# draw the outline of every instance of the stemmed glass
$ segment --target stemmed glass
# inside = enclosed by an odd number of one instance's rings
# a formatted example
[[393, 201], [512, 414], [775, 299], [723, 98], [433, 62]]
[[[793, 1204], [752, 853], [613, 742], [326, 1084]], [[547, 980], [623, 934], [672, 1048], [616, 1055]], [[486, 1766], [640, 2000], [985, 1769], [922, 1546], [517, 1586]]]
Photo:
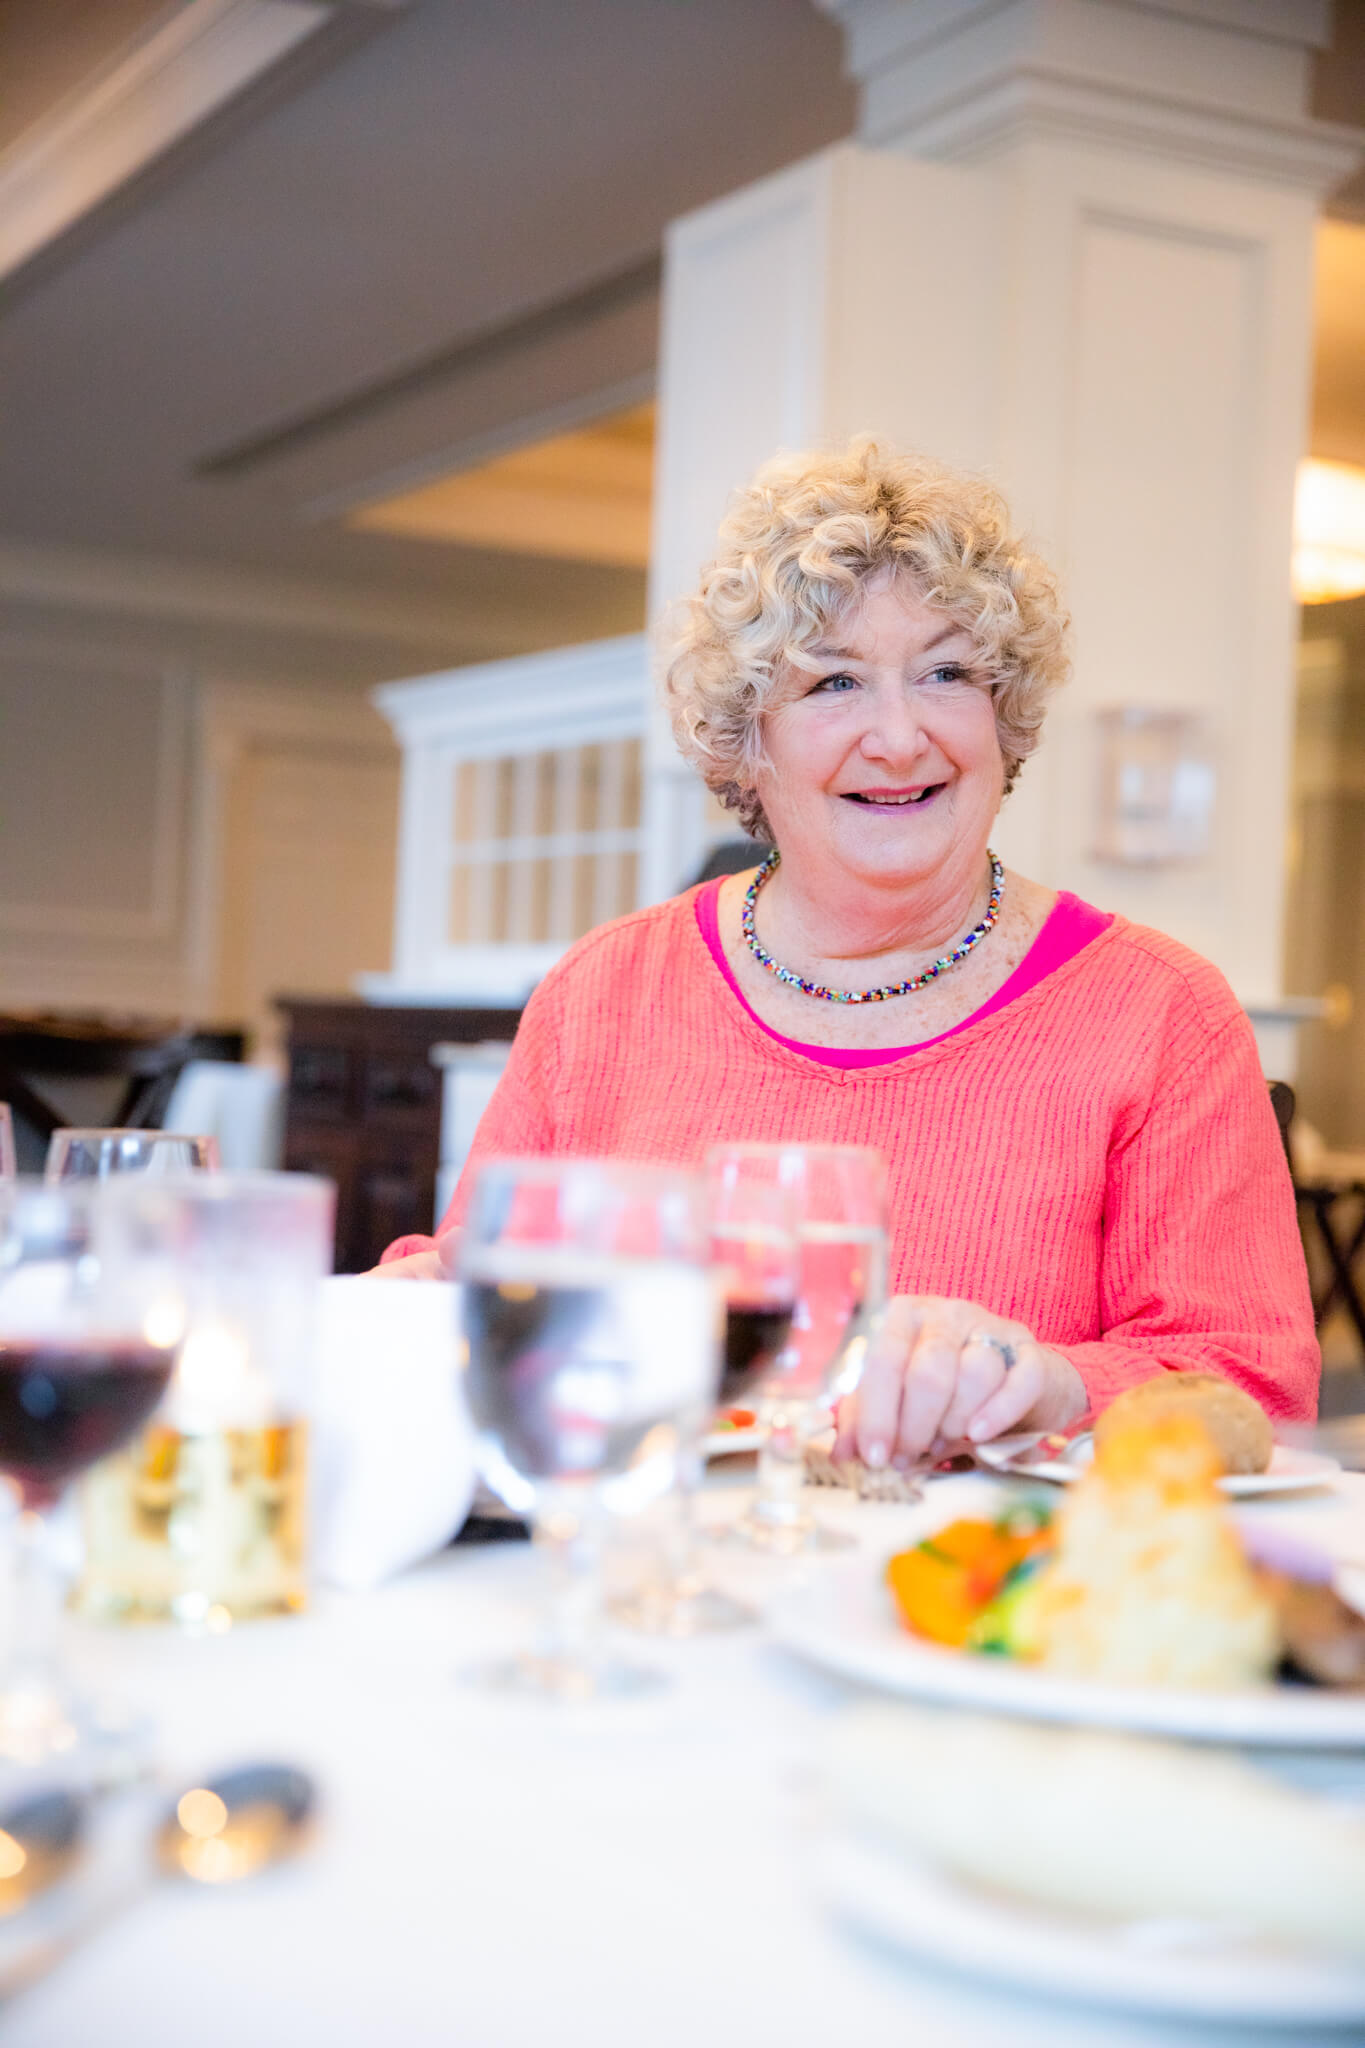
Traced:
[[479, 1173], [459, 1249], [467, 1397], [479, 1434], [482, 1476], [516, 1513], [527, 1515], [552, 1567], [553, 1600], [540, 1645], [475, 1675], [487, 1686], [575, 1700], [640, 1690], [659, 1678], [607, 1656], [601, 1640], [603, 1516], [609, 1501], [627, 1506], [664, 1490], [673, 1477], [680, 1445], [696, 1435], [714, 1402], [718, 1375], [718, 1305], [708, 1257], [704, 1186], [700, 1178], [668, 1168], [609, 1161], [525, 1159], [490, 1162]]
[[20, 1489], [13, 1637], [7, 1667], [0, 1675], [0, 1756], [29, 1765], [74, 1748], [90, 1730], [90, 1717], [72, 1695], [57, 1654], [60, 1580], [50, 1559], [46, 1519], [71, 1479], [125, 1442], [151, 1414], [166, 1387], [183, 1329], [183, 1310], [164, 1285], [164, 1259], [131, 1257], [119, 1221], [119, 1191], [112, 1185], [84, 1181], [60, 1186], [20, 1178], [0, 1186], [0, 1468]]
[[17, 1163], [12, 1114], [9, 1104], [0, 1102], [0, 1181], [13, 1180], [17, 1174]]
[[868, 1337], [885, 1303], [886, 1275], [885, 1165], [879, 1152], [854, 1145], [723, 1145], [707, 1156], [711, 1177], [725, 1173], [794, 1190], [799, 1209], [799, 1282], [789, 1335], [760, 1385], [759, 1422], [764, 1431], [756, 1496], [745, 1516], [725, 1530], [725, 1539], [780, 1555], [849, 1548], [852, 1540], [818, 1522], [803, 1505], [805, 1442], [828, 1421], [833, 1404], [857, 1384]]
[[216, 1170], [220, 1163], [217, 1141], [214, 1137], [148, 1129], [89, 1129], [69, 1128], [55, 1130], [50, 1138], [44, 1177], [51, 1183], [131, 1172], [169, 1174], [192, 1170]]
[[[774, 1173], [769, 1155], [758, 1158], [736, 1146], [711, 1155], [707, 1175], [710, 1254], [724, 1308], [720, 1399], [734, 1403], [764, 1381], [777, 1364], [787, 1342], [798, 1293], [801, 1160], [794, 1150], [784, 1152]], [[661, 1569], [626, 1597], [612, 1602], [612, 1616], [632, 1627], [673, 1636], [693, 1636], [756, 1622], [757, 1611], [711, 1585], [697, 1555], [696, 1504], [704, 1464], [700, 1431], [680, 1444], [674, 1512], [668, 1520]]]

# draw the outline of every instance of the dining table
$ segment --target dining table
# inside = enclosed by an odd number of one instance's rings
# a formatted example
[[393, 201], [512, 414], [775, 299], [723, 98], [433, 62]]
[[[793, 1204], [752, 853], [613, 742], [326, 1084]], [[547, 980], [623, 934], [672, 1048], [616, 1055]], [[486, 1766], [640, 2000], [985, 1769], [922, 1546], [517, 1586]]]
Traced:
[[[318, 1784], [317, 1829], [303, 1853], [245, 1883], [215, 1889], [121, 1870], [91, 1932], [0, 2010], [5, 2048], [298, 2048], [777, 2048], [872, 2042], [879, 2048], [1147, 2048], [1246, 2041], [1246, 2030], [1118, 2013], [993, 1981], [989, 1955], [969, 1975], [915, 1961], [845, 1921], [822, 1889], [822, 1756], [858, 1689], [788, 1652], [759, 1624], [684, 1641], [623, 1634], [621, 1644], [669, 1682], [639, 1696], [567, 1706], [490, 1691], [470, 1679], [480, 1663], [525, 1644], [542, 1591], [543, 1561], [526, 1542], [458, 1543], [371, 1592], [319, 1591], [307, 1613], [192, 1637], [167, 1629], [72, 1628], [85, 1682], [132, 1699], [155, 1715], [158, 1786], [194, 1785], [235, 1764], [272, 1759], [300, 1765]], [[1020, 1484], [972, 1473], [931, 1479], [917, 1504], [868, 1503], [837, 1489], [811, 1492], [821, 1518], [854, 1537], [869, 1570], [952, 1512], [1008, 1499]], [[1241, 1511], [1348, 1556], [1365, 1557], [1365, 1475], [1343, 1474], [1335, 1486], [1257, 1502]], [[701, 1546], [713, 1579], [759, 1606], [826, 1560], [774, 1560], [709, 1541]], [[744, 1506], [750, 1474], [726, 1460], [702, 1491], [702, 1521], [719, 1526]], [[1265, 2038], [1308, 2048], [1350, 2037], [1305, 2027]], [[166, 1790], [121, 1794], [150, 1813]]]

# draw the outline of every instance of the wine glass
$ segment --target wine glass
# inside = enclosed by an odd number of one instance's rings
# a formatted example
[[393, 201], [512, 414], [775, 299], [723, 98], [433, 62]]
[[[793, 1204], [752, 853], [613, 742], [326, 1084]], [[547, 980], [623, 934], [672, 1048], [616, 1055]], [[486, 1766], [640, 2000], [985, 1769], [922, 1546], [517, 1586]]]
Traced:
[[718, 1307], [708, 1260], [704, 1184], [681, 1170], [611, 1161], [523, 1159], [490, 1162], [478, 1175], [459, 1249], [466, 1390], [478, 1433], [482, 1476], [516, 1513], [528, 1516], [553, 1568], [554, 1597], [543, 1640], [536, 1648], [476, 1675], [492, 1687], [576, 1700], [652, 1687], [658, 1676], [610, 1659], [601, 1643], [603, 1515], [610, 1496], [622, 1504], [662, 1491], [672, 1479], [680, 1445], [698, 1432], [714, 1402], [718, 1377]]
[[[736, 1401], [762, 1382], [775, 1367], [787, 1343], [799, 1282], [800, 1158], [793, 1150], [759, 1156], [743, 1147], [725, 1147], [710, 1155], [707, 1172], [710, 1254], [724, 1308], [720, 1398], [725, 1404]], [[757, 1611], [709, 1584], [696, 1552], [696, 1499], [703, 1473], [702, 1433], [698, 1430], [679, 1447], [675, 1513], [667, 1525], [661, 1568], [610, 1608], [614, 1618], [649, 1632], [690, 1637], [757, 1621]]]
[[0, 1469], [20, 1490], [13, 1637], [6, 1667], [0, 1674], [0, 1756], [33, 1765], [76, 1747], [92, 1724], [63, 1676], [57, 1649], [61, 1582], [48, 1553], [47, 1518], [71, 1479], [126, 1441], [153, 1412], [168, 1382], [183, 1327], [183, 1310], [164, 1285], [164, 1262], [130, 1257], [117, 1226], [118, 1185], [86, 1180], [57, 1186], [26, 1178], [0, 1185]]
[[769, 1353], [760, 1388], [759, 1421], [764, 1431], [756, 1496], [747, 1513], [724, 1532], [727, 1540], [781, 1555], [849, 1548], [852, 1540], [818, 1522], [802, 1503], [805, 1444], [829, 1419], [833, 1404], [856, 1385], [868, 1336], [885, 1303], [886, 1275], [885, 1166], [879, 1152], [854, 1145], [723, 1145], [708, 1155], [708, 1170], [793, 1189], [799, 1208], [799, 1280], [787, 1339], [775, 1358]]
[[148, 1129], [89, 1129], [65, 1128], [54, 1131], [50, 1139], [44, 1175], [50, 1183], [133, 1172], [172, 1174], [190, 1170], [216, 1170], [220, 1164], [218, 1143], [214, 1137]]
[[0, 1181], [13, 1180], [17, 1174], [17, 1163], [12, 1113], [8, 1103], [0, 1102]]

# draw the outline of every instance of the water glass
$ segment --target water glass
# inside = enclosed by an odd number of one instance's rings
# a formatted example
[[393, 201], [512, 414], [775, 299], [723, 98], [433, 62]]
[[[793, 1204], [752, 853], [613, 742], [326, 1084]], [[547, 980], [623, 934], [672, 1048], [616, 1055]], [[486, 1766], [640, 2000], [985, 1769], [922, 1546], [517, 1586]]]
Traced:
[[54, 1131], [50, 1139], [45, 1169], [45, 1179], [55, 1182], [133, 1172], [166, 1174], [217, 1169], [220, 1163], [217, 1140], [213, 1137], [147, 1129], [93, 1129], [65, 1128]]
[[[720, 1398], [727, 1403], [740, 1400], [777, 1368], [788, 1340], [799, 1287], [802, 1159], [794, 1147], [775, 1155], [740, 1146], [717, 1149], [709, 1158], [706, 1175], [710, 1253], [724, 1314]], [[611, 1609], [613, 1617], [637, 1629], [678, 1637], [717, 1632], [757, 1621], [757, 1611], [711, 1584], [698, 1553], [695, 1507], [704, 1465], [700, 1436], [693, 1436], [680, 1447], [675, 1513], [665, 1524], [658, 1567]]]
[[662, 1490], [674, 1476], [681, 1447], [698, 1434], [715, 1401], [719, 1366], [717, 1297], [709, 1266], [704, 1184], [681, 1170], [611, 1161], [523, 1159], [489, 1163], [479, 1173], [459, 1248], [465, 1381], [484, 1478], [515, 1512], [527, 1516], [552, 1569], [553, 1597], [542, 1638], [536, 1648], [474, 1675], [485, 1685], [571, 1700], [635, 1691], [659, 1682], [656, 1674], [622, 1663], [605, 1652], [601, 1637], [603, 1516], [609, 1501], [630, 1504]]
[[886, 1206], [884, 1161], [877, 1151], [857, 1146], [779, 1144], [719, 1146], [708, 1157], [709, 1171], [794, 1190], [799, 1212], [799, 1276], [787, 1339], [762, 1380], [758, 1409], [765, 1440], [760, 1453], [757, 1496], [747, 1514], [726, 1531], [727, 1540], [781, 1555], [849, 1548], [852, 1540], [818, 1522], [804, 1505], [805, 1445], [830, 1420], [834, 1403], [856, 1385], [868, 1336], [886, 1301]]
[[180, 1306], [163, 1284], [169, 1241], [144, 1233], [135, 1252], [123, 1224], [123, 1189], [92, 1181], [55, 1186], [17, 1177], [0, 1186], [0, 1468], [20, 1494], [12, 1638], [0, 1686], [0, 1757], [39, 1766], [90, 1741], [96, 1731], [93, 1713], [73, 1692], [60, 1655], [60, 1576], [51, 1557], [46, 1520], [72, 1478], [112, 1452], [141, 1426], [165, 1393], [185, 1324]]
[[160, 1411], [127, 1448], [93, 1475], [82, 1491], [86, 1565], [76, 1596], [78, 1612], [99, 1620], [176, 1622], [192, 1629], [224, 1630], [242, 1618], [299, 1611], [306, 1605], [308, 1416], [321, 1280], [330, 1269], [334, 1194], [331, 1183], [301, 1174], [233, 1171], [172, 1176], [121, 1175], [103, 1185], [128, 1191], [119, 1212], [129, 1258], [145, 1258], [159, 1248], [162, 1297], [175, 1304], [185, 1329], [179, 1359]]

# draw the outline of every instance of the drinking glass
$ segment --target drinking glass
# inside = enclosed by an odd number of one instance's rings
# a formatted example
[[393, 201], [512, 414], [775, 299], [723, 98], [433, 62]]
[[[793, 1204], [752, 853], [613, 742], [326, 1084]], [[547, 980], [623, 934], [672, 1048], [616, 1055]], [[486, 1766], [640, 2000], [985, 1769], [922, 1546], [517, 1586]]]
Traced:
[[605, 1652], [601, 1637], [603, 1516], [608, 1499], [644, 1498], [672, 1481], [680, 1446], [698, 1433], [714, 1403], [718, 1378], [718, 1305], [708, 1258], [704, 1183], [679, 1170], [609, 1161], [525, 1159], [491, 1162], [480, 1171], [459, 1247], [467, 1398], [477, 1427], [482, 1475], [514, 1512], [527, 1516], [552, 1568], [552, 1602], [542, 1640], [534, 1649], [475, 1675], [490, 1686], [571, 1700], [636, 1691], [659, 1682], [656, 1674], [618, 1662]]
[[49, 1144], [44, 1177], [52, 1183], [131, 1172], [173, 1174], [191, 1170], [216, 1170], [220, 1165], [218, 1143], [214, 1137], [146, 1129], [88, 1129], [66, 1128], [53, 1131]]
[[[720, 1399], [733, 1403], [762, 1382], [775, 1367], [787, 1343], [798, 1292], [802, 1160], [794, 1147], [776, 1153], [734, 1145], [716, 1150], [707, 1159], [707, 1183], [710, 1253], [724, 1312]], [[612, 1602], [613, 1618], [648, 1632], [688, 1637], [755, 1622], [757, 1611], [710, 1585], [697, 1554], [695, 1505], [704, 1466], [699, 1433], [680, 1445], [675, 1512], [667, 1524], [661, 1569], [651, 1574], [626, 1598]]]
[[757, 1410], [764, 1437], [759, 1463], [757, 1494], [747, 1514], [725, 1531], [726, 1539], [779, 1555], [848, 1548], [852, 1540], [816, 1521], [803, 1504], [805, 1442], [828, 1423], [834, 1403], [857, 1384], [868, 1336], [885, 1303], [886, 1273], [885, 1165], [879, 1152], [854, 1145], [725, 1145], [709, 1154], [708, 1170], [793, 1189], [799, 1209], [799, 1280], [787, 1340], [763, 1377]]
[[17, 1163], [11, 1107], [6, 1103], [0, 1102], [0, 1181], [13, 1180], [17, 1174]]
[[92, 1730], [91, 1714], [73, 1697], [57, 1650], [61, 1583], [51, 1558], [46, 1518], [73, 1477], [113, 1451], [148, 1419], [166, 1388], [184, 1326], [179, 1304], [164, 1288], [165, 1243], [146, 1245], [147, 1256], [130, 1256], [120, 1220], [121, 1191], [112, 1184], [84, 1182], [55, 1186], [24, 1178], [0, 1185], [0, 1468], [20, 1489], [12, 1642], [0, 1683], [0, 1756], [36, 1765], [73, 1748]]
[[160, 1412], [121, 1451], [87, 1479], [81, 1492], [86, 1560], [75, 1600], [78, 1612], [101, 1621], [172, 1621], [192, 1630], [222, 1631], [243, 1618], [297, 1612], [308, 1604], [307, 1505], [308, 1415], [321, 1279], [330, 1270], [334, 1192], [328, 1181], [296, 1173], [229, 1172], [119, 1175], [102, 1184], [126, 1195], [119, 1215], [132, 1261], [161, 1255], [163, 1295], [176, 1303], [185, 1328], [179, 1358]]

